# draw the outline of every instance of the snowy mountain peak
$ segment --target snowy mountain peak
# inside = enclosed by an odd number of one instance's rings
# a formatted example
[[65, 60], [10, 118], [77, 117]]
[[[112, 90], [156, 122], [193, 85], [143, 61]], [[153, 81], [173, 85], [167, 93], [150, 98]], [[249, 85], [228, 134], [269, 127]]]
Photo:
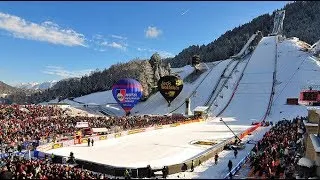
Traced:
[[54, 80], [52, 81], [51, 81], [40, 83], [34, 82], [26, 83], [22, 83], [15, 85], [15, 87], [23, 89], [29, 89], [38, 90], [42, 90], [50, 88], [54, 86], [58, 81]]

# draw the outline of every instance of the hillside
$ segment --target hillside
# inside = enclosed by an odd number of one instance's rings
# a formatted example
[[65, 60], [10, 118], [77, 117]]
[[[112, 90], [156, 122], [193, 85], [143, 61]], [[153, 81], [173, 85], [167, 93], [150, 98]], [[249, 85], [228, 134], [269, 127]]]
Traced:
[[[185, 49], [173, 58], [165, 59], [170, 63], [172, 67], [182, 67], [190, 63], [191, 57], [195, 54], [199, 54], [201, 58], [204, 62], [210, 62], [228, 58], [240, 50], [252, 34], [259, 30], [260, 30], [265, 37], [271, 32], [273, 25], [273, 20], [275, 12], [272, 15], [264, 14], [252, 20], [251, 22], [247, 23], [228, 31], [212, 42], [206, 45], [193, 45]], [[314, 43], [320, 39], [320, 1], [300, 1], [288, 4], [283, 8], [286, 12], [284, 23], [284, 30], [283, 34], [288, 37], [298, 37], [302, 40], [310, 44]]]
[[33, 103], [40, 103], [45, 101], [49, 101], [57, 98], [60, 100], [68, 98], [78, 97], [93, 93], [105, 91], [111, 89], [112, 85], [122, 78], [132, 78], [136, 79], [141, 83], [144, 90], [144, 98], [146, 98], [153, 93], [153, 88], [156, 84], [160, 76], [166, 75], [170, 73], [168, 64], [162, 62], [159, 54], [155, 53], [155, 54], [151, 56], [149, 60], [138, 60], [140, 59], [133, 60], [127, 63], [120, 63], [113, 65], [108, 69], [102, 71], [98, 71], [91, 72], [90, 76], [84, 76], [80, 78], [75, 78], [65, 79], [58, 82], [51, 88], [43, 91], [32, 94], [27, 101]]
[[5, 82], [0, 81], [0, 94], [10, 94], [17, 91], [17, 89], [4, 83]]

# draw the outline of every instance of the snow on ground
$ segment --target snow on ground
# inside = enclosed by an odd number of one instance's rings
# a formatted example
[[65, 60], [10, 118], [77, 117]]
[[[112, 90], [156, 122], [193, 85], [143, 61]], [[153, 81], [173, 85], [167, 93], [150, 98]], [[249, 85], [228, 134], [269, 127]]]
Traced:
[[275, 52], [276, 44], [275, 37], [264, 37], [259, 44], [253, 53], [235, 94], [231, 102], [225, 111], [220, 115], [223, 117], [233, 117], [238, 121], [232, 122], [238, 124], [251, 124], [253, 120], [261, 121], [267, 109], [270, 95], [272, 89], [273, 75], [275, 59]]
[[[125, 136], [119, 138], [102, 141], [96, 141], [93, 147], [89, 147], [85, 144], [82, 144], [48, 151], [48, 153], [53, 153], [59, 155], [68, 156], [72, 150], [77, 159], [82, 159], [110, 165], [126, 167], [145, 167], [149, 164], [153, 167], [157, 167], [161, 168], [165, 165], [170, 165], [179, 163], [199, 154], [200, 153], [211, 147], [212, 146], [202, 147], [190, 144], [190, 141], [212, 139], [223, 139], [232, 137], [233, 135], [227, 127], [220, 122], [214, 124], [205, 122], [196, 123], [183, 125], [180, 126], [157, 130]], [[248, 126], [235, 125], [231, 128], [238, 134], [248, 128]]]
[[[227, 75], [231, 77], [227, 80], [226, 86], [228, 87], [224, 87], [219, 94], [219, 95], [216, 99], [212, 100], [213, 102], [212, 106], [210, 108], [209, 112], [214, 115], [216, 115], [220, 113], [225, 107], [230, 99], [234, 90], [236, 87], [238, 81], [239, 81], [241, 74], [244, 70], [244, 69], [250, 58], [250, 55], [242, 60], [238, 60], [242, 62], [239, 62], [239, 63], [233, 72], [228, 72]], [[220, 96], [220, 95], [223, 97], [222, 99]]]
[[179, 68], [172, 68], [171, 70], [173, 74], [177, 74], [183, 79], [193, 72], [195, 70], [194, 67], [193, 67], [189, 65]]
[[300, 91], [312, 84], [316, 85], [320, 85], [320, 81], [319, 77], [320, 73], [320, 65], [318, 60], [309, 53], [300, 51], [301, 48], [296, 41], [292, 40], [287, 40], [283, 42], [278, 44], [278, 67], [277, 78], [278, 84], [275, 88], [276, 92], [274, 97], [274, 101], [269, 119], [278, 120], [284, 118], [291, 119], [297, 116], [307, 116], [307, 110], [305, 106], [290, 105], [286, 105], [286, 98], [298, 98]]
[[[223, 179], [229, 172], [228, 166], [228, 161], [231, 160], [234, 168], [248, 153], [254, 146], [254, 144], [246, 144], [246, 148], [244, 150], [240, 150], [239, 149], [237, 158], [234, 157], [234, 154], [232, 150], [227, 151], [227, 150], [221, 152], [217, 155], [219, 156], [217, 165], [214, 164], [214, 158], [212, 158], [207, 161], [202, 163], [203, 164], [194, 168], [194, 172], [190, 172], [190, 170], [187, 171], [189, 172], [182, 172], [174, 174], [168, 176], [168, 179], [175, 179], [179, 178], [186, 179]], [[253, 132], [251, 136], [248, 136], [242, 140], [246, 142], [250, 140], [256, 141], [262, 138], [263, 136], [271, 127], [270, 126], [268, 127], [262, 127], [258, 128], [255, 132]]]
[[192, 83], [184, 83], [183, 89], [176, 99], [172, 102], [169, 108], [167, 102], [162, 95], [158, 92], [150, 97], [146, 102], [142, 102], [136, 105], [132, 110], [133, 113], [142, 114], [166, 114], [170, 112], [180, 106], [182, 107], [174, 113], [184, 113], [185, 111], [183, 103], [185, 102], [186, 98], [190, 96], [195, 89], [199, 86], [199, 87], [195, 95], [195, 97], [191, 97], [191, 107], [195, 108], [196, 105], [203, 105], [212, 91], [214, 87], [214, 85], [220, 77], [221, 73], [230, 60], [225, 60], [220, 63], [216, 62], [217, 65], [213, 67], [212, 71], [208, 70], [204, 73], [200, 75], [198, 79]]
[[98, 92], [87, 95], [73, 99], [76, 101], [81, 102], [87, 104], [104, 104], [113, 103], [117, 103], [114, 98], [111, 90], [107, 90], [109, 91]]
[[[193, 91], [196, 88], [194, 95], [190, 97], [191, 106], [191, 111], [197, 107], [198, 106], [204, 106], [209, 97], [214, 89], [217, 83], [219, 83], [219, 79], [227, 65], [231, 62], [234, 66], [234, 62], [233, 62], [229, 59], [220, 63], [212, 69], [212, 70], [204, 80], [202, 83], [195, 87], [193, 85]], [[175, 111], [175, 113], [184, 113], [185, 111], [185, 104]], [[181, 98], [182, 102], [180, 103], [184, 103], [185, 99]], [[188, 85], [190, 84], [186, 84], [184, 85]]]

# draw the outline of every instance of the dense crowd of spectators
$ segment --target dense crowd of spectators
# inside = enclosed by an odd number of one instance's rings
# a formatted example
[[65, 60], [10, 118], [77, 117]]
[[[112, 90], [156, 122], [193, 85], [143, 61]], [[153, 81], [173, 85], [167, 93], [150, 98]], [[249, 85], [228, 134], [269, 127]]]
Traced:
[[0, 171], [1, 179], [5, 178], [12, 179], [106, 179], [104, 175], [61, 164], [56, 164], [48, 160], [30, 159], [29, 160], [10, 154], [13, 152], [22, 149], [24, 142], [41, 141], [50, 142], [65, 136], [73, 136], [75, 131], [79, 130], [76, 126], [77, 122], [88, 122], [90, 128], [99, 128], [104, 127], [111, 131], [108, 132], [112, 134], [117, 126], [119, 131], [141, 128], [146, 128], [151, 126], [171, 124], [179, 122], [183, 122], [188, 119], [183, 116], [153, 116], [149, 115], [121, 117], [101, 117], [97, 116], [93, 117], [83, 116], [72, 116], [64, 109], [53, 106], [27, 105], [0, 105], [0, 153], [9, 153], [9, 157], [0, 158]]
[[13, 151], [18, 148], [19, 150], [23, 146], [24, 142], [38, 142], [40, 141], [45, 143], [59, 140], [65, 137], [72, 137], [75, 131], [80, 130], [76, 126], [77, 122], [88, 122], [90, 128], [100, 128], [104, 127], [107, 128], [109, 133], [125, 130], [140, 128], [144, 128], [156, 125], [161, 125], [182, 122], [188, 120], [182, 116], [173, 117], [171, 116], [139, 116], [117, 117], [101, 117], [97, 116], [93, 117], [83, 116], [70, 116], [64, 109], [52, 106], [30, 105], [0, 105], [0, 153]]
[[43, 160], [37, 159], [32, 159], [28, 160], [17, 156], [12, 156], [12, 157], [1, 160], [2, 164], [2, 168], [0, 165], [0, 179], [108, 179], [106, 175], [85, 170], [71, 166], [67, 165], [60, 164], [56, 164], [52, 162], [48, 159]]
[[297, 117], [291, 121], [285, 120], [280, 121], [267, 132], [261, 140], [257, 142], [257, 143], [251, 152], [250, 161], [252, 168], [252, 172], [250, 176], [258, 177], [271, 178], [283, 178], [290, 179], [295, 178], [295, 174], [298, 161], [301, 154], [304, 150], [301, 138], [304, 131], [305, 133], [305, 128], [301, 120], [306, 119]]

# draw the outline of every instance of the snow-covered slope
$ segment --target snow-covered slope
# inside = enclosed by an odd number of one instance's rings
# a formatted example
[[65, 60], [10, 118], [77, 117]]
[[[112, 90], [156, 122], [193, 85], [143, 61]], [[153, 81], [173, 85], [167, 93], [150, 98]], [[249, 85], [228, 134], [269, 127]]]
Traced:
[[284, 118], [290, 119], [297, 116], [307, 116], [307, 111], [305, 107], [301, 106], [285, 105], [287, 98], [298, 98], [301, 90], [311, 84], [315, 84], [319, 85], [320, 83], [319, 73], [320, 69], [320, 64], [319, 59], [313, 57], [309, 52], [300, 51], [302, 47], [299, 46], [297, 40], [287, 40], [278, 44], [278, 63], [277, 80], [278, 82], [275, 88], [275, 95], [274, 100], [269, 119], [277, 120]]
[[181, 68], [172, 68], [171, 70], [173, 75], [174, 74], [178, 74], [180, 77], [181, 78], [183, 79], [193, 72], [195, 70], [194, 67], [193, 67], [189, 65], [185, 66]]
[[132, 112], [142, 114], [167, 114], [181, 106], [175, 113], [184, 113], [185, 107], [183, 104], [188, 96], [189, 97], [196, 89], [195, 98], [191, 96], [191, 107], [195, 107], [197, 104], [202, 105], [206, 100], [210, 94], [214, 85], [219, 78], [223, 70], [230, 60], [216, 62], [216, 64], [213, 68], [212, 71], [208, 70], [200, 76], [197, 80], [192, 83], [184, 83], [183, 89], [177, 98], [172, 102], [169, 108], [167, 102], [159, 92], [158, 92], [149, 98], [148, 101], [140, 103], [133, 108]]
[[[223, 74], [224, 70], [228, 67], [232, 67], [234, 66], [236, 62], [230, 59], [223, 61], [216, 66], [212, 68], [211, 72], [208, 75], [199, 86], [195, 89], [195, 93], [190, 97], [191, 107], [190, 105], [192, 111], [194, 109], [198, 106], [204, 106], [211, 95], [218, 85], [220, 78]], [[183, 104], [180, 108], [173, 112], [178, 113], [184, 113], [185, 111], [185, 104]]]
[[273, 78], [273, 73], [275, 61], [276, 43], [275, 37], [264, 37], [261, 41], [253, 53], [235, 94], [231, 102], [225, 111], [220, 115], [223, 117], [234, 117], [240, 124], [246, 123], [251, 124], [252, 120], [259, 121], [262, 119], [267, 109], [272, 86]]

